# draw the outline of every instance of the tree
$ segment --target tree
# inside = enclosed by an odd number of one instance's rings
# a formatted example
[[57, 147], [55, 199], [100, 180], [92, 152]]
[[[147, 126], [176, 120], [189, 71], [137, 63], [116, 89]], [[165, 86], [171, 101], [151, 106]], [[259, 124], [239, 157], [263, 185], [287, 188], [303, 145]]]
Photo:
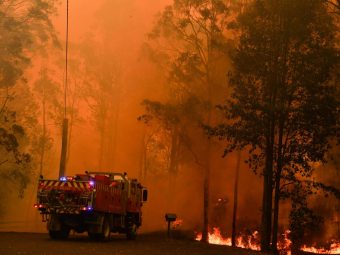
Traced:
[[236, 224], [237, 218], [238, 200], [238, 189], [239, 177], [240, 167], [241, 155], [241, 151], [238, 151], [237, 158], [237, 164], [235, 170], [235, 175], [234, 192], [233, 211], [232, 230], [232, 238], [231, 236], [232, 246], [235, 247], [236, 247]]
[[39, 157], [39, 174], [42, 175], [43, 173], [46, 152], [52, 148], [53, 140], [50, 134], [49, 124], [53, 123], [56, 127], [62, 122], [62, 117], [63, 107], [61, 103], [62, 93], [58, 84], [50, 77], [53, 72], [45, 67], [42, 67], [39, 74], [39, 78], [35, 81], [33, 89], [38, 102], [40, 111], [37, 112], [42, 115], [35, 117], [41, 119], [41, 133], [37, 136], [36, 153]]
[[[226, 32], [228, 16], [228, 10], [226, 2], [222, 0], [174, 0], [172, 5], [167, 6], [161, 14], [150, 36], [151, 40], [150, 43], [155, 43], [152, 47], [160, 52], [159, 55], [165, 56], [168, 74], [170, 103], [175, 106], [184, 104], [189, 98], [195, 98], [203, 106], [199, 109], [205, 109], [199, 113], [191, 113], [194, 115], [201, 115], [197, 118], [200, 122], [194, 121], [190, 123], [193, 127], [201, 125], [204, 123], [213, 124], [213, 118], [212, 106], [220, 97], [221, 85], [224, 78], [220, 71], [226, 66], [227, 59], [226, 56], [229, 48], [226, 36]], [[202, 131], [201, 138], [205, 145], [202, 147], [207, 150], [201, 154], [200, 162], [204, 167], [203, 202], [203, 224], [202, 241], [207, 242], [208, 234], [209, 187], [211, 147], [211, 140], [206, 137]]]
[[172, 208], [174, 200], [172, 195], [176, 188], [176, 182], [178, 173], [181, 165], [188, 164], [194, 162], [202, 167], [201, 163], [197, 156], [197, 145], [193, 142], [197, 137], [195, 134], [202, 132], [199, 126], [195, 129], [192, 127], [192, 123], [199, 122], [200, 115], [196, 113], [200, 112], [200, 103], [195, 98], [191, 98], [181, 104], [162, 103], [148, 100], [144, 100], [143, 104], [147, 113], [138, 117], [138, 119], [148, 125], [147, 143], [146, 144], [144, 160], [145, 160], [145, 165], [144, 173], [153, 169], [157, 169], [158, 175], [165, 174], [168, 178], [168, 206]]
[[44, 46], [51, 39], [53, 43], [57, 43], [57, 41], [53, 26], [50, 17], [54, 10], [54, 1], [48, 0], [37, 0], [39, 1], [27, 0], [22, 1], [16, 0], [4, 0], [0, 2], [0, 29], [2, 36], [0, 42], [1, 49], [0, 66], [0, 87], [11, 87], [22, 77], [24, 68], [29, 64], [31, 54], [38, 49]]
[[333, 8], [334, 13], [338, 15], [340, 15], [340, 1], [338, 0], [326, 0], [326, 1], [330, 7], [332, 10]]
[[[165, 172], [169, 172], [169, 180], [171, 180], [172, 176], [176, 175], [177, 169], [178, 169], [180, 140], [178, 139], [180, 126], [180, 117], [179, 110], [176, 106], [169, 104], [163, 104], [159, 102], [155, 102], [148, 100], [144, 100], [143, 105], [145, 106], [146, 114], [138, 117], [138, 120], [142, 121], [147, 124], [152, 122], [156, 122], [156, 126], [155, 131], [153, 131], [151, 135], [153, 137], [155, 133], [159, 140], [159, 144], [162, 144], [161, 147], [165, 148], [166, 155], [163, 159], [163, 168], [165, 168]], [[158, 150], [154, 151], [157, 153]], [[168, 186], [172, 186], [171, 184]]]
[[[89, 39], [87, 42], [80, 46], [81, 50], [80, 54], [82, 59], [84, 77], [82, 80], [82, 87], [83, 91], [82, 95], [91, 111], [93, 121], [99, 132], [99, 160], [98, 165], [100, 169], [114, 168], [115, 161], [118, 127], [118, 120], [120, 111], [121, 99], [123, 91], [123, 86], [121, 82], [121, 67], [119, 61], [117, 61], [112, 52], [105, 46], [106, 42], [100, 42]], [[101, 50], [97, 45], [103, 45]], [[95, 51], [92, 47], [97, 48]]]
[[[0, 146], [1, 164], [0, 169], [1, 175], [20, 184], [20, 195], [22, 195], [31, 174], [32, 160], [29, 150], [30, 146], [29, 134], [28, 129], [24, 126], [30, 121], [22, 114], [27, 108], [32, 105], [32, 97], [30, 104], [24, 105], [20, 103], [29, 91], [28, 87], [24, 78], [24, 72], [28, 66], [32, 57], [38, 50], [42, 49], [50, 42], [56, 43], [56, 36], [50, 19], [54, 9], [55, 1], [45, 0], [40, 0], [36, 1], [28, 0], [21, 1], [17, 0], [5, 0], [0, 2], [0, 31], [1, 35], [0, 42], [0, 81], [1, 105], [0, 116], [1, 142]], [[17, 99], [19, 92], [22, 97], [18, 101]], [[18, 111], [23, 109], [23, 112]]]
[[308, 195], [312, 193], [313, 188], [311, 183], [295, 183], [291, 190], [292, 205], [292, 209], [289, 216], [290, 222], [290, 238], [292, 242], [291, 248], [293, 255], [297, 252], [303, 243], [303, 238], [308, 230], [312, 232], [316, 232], [320, 229], [320, 225], [322, 221], [322, 218], [318, 216], [308, 207], [307, 203], [307, 199]]
[[[222, 108], [225, 112], [228, 122], [212, 130], [213, 134], [226, 137], [230, 144], [226, 147], [226, 152], [239, 147], [249, 147], [249, 158], [247, 162], [255, 172], [262, 168], [263, 183], [262, 224], [261, 235], [262, 233], [261, 248], [265, 251], [269, 250], [271, 241], [276, 251], [278, 224], [279, 202], [281, 195], [281, 191], [291, 183], [295, 183], [300, 178], [309, 178], [313, 171], [312, 162], [325, 162], [325, 156], [330, 147], [330, 141], [337, 133], [336, 119], [338, 114], [339, 100], [333, 95], [337, 85], [331, 82], [333, 69], [338, 62], [336, 55], [334, 36], [335, 31], [332, 21], [322, 1], [261, 0], [252, 2], [238, 18], [237, 26], [241, 34], [239, 44], [233, 59], [235, 70], [230, 76], [230, 85], [233, 90], [231, 98]], [[274, 190], [274, 206], [272, 203]]]

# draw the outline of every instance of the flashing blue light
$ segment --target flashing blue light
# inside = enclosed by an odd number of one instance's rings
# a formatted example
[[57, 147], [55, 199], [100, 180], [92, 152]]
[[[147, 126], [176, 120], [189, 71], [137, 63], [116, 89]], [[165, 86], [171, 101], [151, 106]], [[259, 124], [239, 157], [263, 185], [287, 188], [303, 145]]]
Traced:
[[94, 181], [89, 181], [89, 185], [92, 186], [94, 186], [95, 185]]
[[94, 209], [90, 206], [88, 206], [87, 209], [88, 211], [92, 211]]
[[67, 177], [63, 176], [62, 178], [61, 176], [59, 180], [65, 182], [67, 181]]

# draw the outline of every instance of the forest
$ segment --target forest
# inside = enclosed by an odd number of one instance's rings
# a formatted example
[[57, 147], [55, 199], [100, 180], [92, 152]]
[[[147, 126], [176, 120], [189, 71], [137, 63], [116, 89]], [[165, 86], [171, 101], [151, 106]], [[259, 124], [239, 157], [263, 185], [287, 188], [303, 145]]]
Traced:
[[[231, 237], [231, 246], [239, 246], [237, 239], [243, 236], [254, 237], [253, 244], [262, 251], [278, 253], [286, 237], [290, 240], [290, 248], [293, 252], [307, 246], [340, 244], [340, 129], [340, 0], [150, 0], [146, 1], [126, 0], [75, 1], [53, 0], [0, 0], [0, 181], [0, 230], [31, 231], [43, 231], [33, 207], [39, 175], [57, 179], [61, 167], [66, 176], [90, 170], [125, 172], [139, 180], [149, 188], [150, 199], [143, 213], [146, 222], [141, 231], [153, 231], [165, 229], [163, 214], [170, 211], [176, 212], [181, 220], [179, 228], [186, 232], [199, 233], [199, 240], [208, 243], [215, 230], [224, 238]], [[66, 36], [66, 6], [69, 17]]]

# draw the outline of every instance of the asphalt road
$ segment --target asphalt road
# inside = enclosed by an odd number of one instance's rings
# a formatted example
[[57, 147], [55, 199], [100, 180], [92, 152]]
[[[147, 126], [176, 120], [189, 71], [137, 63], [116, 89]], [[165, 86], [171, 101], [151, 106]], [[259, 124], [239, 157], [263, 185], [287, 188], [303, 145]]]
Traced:
[[111, 241], [103, 242], [90, 241], [86, 235], [72, 235], [66, 240], [51, 240], [47, 234], [37, 233], [12, 233], [0, 232], [0, 255], [79, 255], [168, 255], [211, 255], [248, 255], [253, 254], [259, 255], [259, 252], [223, 246], [210, 245], [187, 239], [168, 239], [165, 235], [160, 233], [144, 234], [139, 235], [137, 240], [131, 241], [127, 240], [122, 236], [111, 235]]

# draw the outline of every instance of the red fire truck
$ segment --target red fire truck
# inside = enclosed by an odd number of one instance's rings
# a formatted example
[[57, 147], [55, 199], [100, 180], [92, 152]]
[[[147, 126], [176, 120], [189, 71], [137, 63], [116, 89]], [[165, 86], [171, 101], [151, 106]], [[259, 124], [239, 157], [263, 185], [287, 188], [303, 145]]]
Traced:
[[67, 238], [71, 229], [79, 233], [87, 231], [90, 238], [100, 240], [108, 240], [111, 232], [126, 234], [128, 239], [135, 239], [137, 230], [142, 224], [142, 215], [141, 208], [143, 204], [147, 199], [147, 189], [140, 184], [136, 179], [129, 179], [126, 174], [107, 172], [85, 172], [85, 174], [80, 174], [70, 177], [62, 177], [58, 180], [48, 180], [41, 178], [38, 183], [37, 200], [35, 206], [40, 212], [43, 221], [46, 222], [50, 237], [54, 239], [58, 239]]

